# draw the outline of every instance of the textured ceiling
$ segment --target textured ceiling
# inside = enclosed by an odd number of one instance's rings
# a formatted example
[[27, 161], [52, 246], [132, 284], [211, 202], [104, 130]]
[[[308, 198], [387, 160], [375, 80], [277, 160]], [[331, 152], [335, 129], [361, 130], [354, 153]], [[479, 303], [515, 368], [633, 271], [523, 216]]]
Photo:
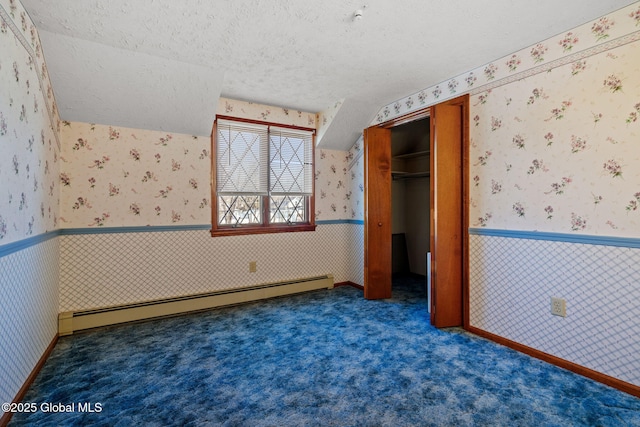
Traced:
[[[21, 0], [39, 30], [61, 117], [66, 120], [91, 122], [202, 135], [209, 135], [219, 96], [318, 113], [344, 99], [326, 147], [346, 149], [354, 143], [353, 134], [361, 131], [383, 105], [587, 22], [634, 2], [621, 0], [518, 0], [477, 0], [470, 2], [443, 0], [363, 0], [325, 0], [318, 2], [298, 0], [82, 0]], [[363, 18], [354, 22], [353, 12], [363, 8]]]

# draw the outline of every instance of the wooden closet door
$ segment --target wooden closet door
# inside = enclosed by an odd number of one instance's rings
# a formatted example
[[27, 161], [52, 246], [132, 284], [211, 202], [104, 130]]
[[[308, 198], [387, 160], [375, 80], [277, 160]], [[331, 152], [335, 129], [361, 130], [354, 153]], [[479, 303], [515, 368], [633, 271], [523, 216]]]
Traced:
[[430, 181], [431, 205], [431, 219], [430, 236], [432, 292], [431, 307], [431, 323], [437, 327], [462, 326], [463, 303], [462, 299], [463, 291], [463, 271], [462, 260], [463, 256], [462, 197], [462, 121], [463, 114], [461, 105], [440, 104], [432, 107], [431, 114], [431, 176]]
[[392, 262], [391, 245], [392, 218], [391, 201], [391, 136], [390, 129], [371, 127], [364, 130], [365, 188], [365, 203], [364, 236], [365, 251], [364, 256], [364, 295], [366, 299], [382, 299], [391, 297]]

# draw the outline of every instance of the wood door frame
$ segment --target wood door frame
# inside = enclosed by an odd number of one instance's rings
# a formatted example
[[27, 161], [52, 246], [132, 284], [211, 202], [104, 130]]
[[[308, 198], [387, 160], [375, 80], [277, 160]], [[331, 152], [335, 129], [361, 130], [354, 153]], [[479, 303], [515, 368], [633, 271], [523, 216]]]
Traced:
[[[461, 106], [462, 116], [461, 164], [462, 194], [460, 194], [462, 201], [462, 273], [462, 325], [466, 330], [469, 326], [469, 236], [468, 232], [469, 222], [469, 148], [470, 144], [469, 137], [469, 95], [467, 94], [444, 102], [441, 104]], [[432, 116], [432, 107], [427, 107], [370, 127], [392, 128], [404, 124]], [[367, 288], [368, 284], [365, 275], [365, 280], [364, 287]], [[365, 243], [365, 258], [368, 249]], [[367, 219], [365, 216], [365, 228]]]

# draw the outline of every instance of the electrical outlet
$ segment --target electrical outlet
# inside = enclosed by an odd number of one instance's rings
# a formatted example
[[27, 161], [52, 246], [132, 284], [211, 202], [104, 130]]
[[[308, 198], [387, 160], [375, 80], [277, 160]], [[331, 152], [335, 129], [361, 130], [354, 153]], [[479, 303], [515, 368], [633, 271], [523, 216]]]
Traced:
[[249, 272], [251, 273], [255, 273], [257, 270], [257, 262], [255, 261], [250, 261], [249, 264]]
[[561, 298], [551, 297], [551, 314], [557, 316], [566, 317], [566, 302], [565, 300]]

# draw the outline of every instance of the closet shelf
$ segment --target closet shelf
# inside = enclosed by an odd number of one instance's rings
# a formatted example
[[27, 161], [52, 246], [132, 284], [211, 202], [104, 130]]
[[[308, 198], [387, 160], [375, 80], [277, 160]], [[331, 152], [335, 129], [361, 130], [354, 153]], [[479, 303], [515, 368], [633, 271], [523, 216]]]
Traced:
[[395, 180], [418, 178], [429, 177], [431, 173], [427, 172], [419, 172], [413, 173], [403, 172], [393, 171], [391, 172], [392, 176], [392, 179]]
[[404, 154], [394, 155], [393, 158], [396, 159], [404, 159], [422, 157], [429, 156], [430, 152], [428, 151], [420, 151], [418, 152], [413, 152]]

